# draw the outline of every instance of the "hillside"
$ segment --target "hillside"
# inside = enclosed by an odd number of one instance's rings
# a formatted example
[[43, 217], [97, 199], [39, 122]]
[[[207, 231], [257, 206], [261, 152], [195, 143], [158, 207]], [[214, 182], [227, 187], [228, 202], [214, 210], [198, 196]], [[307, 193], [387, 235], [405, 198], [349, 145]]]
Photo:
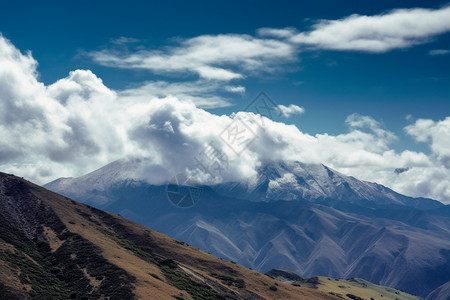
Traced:
[[49, 191], [17, 177], [0, 173], [0, 279], [0, 294], [8, 299], [194, 299], [339, 299], [332, 295], [313, 289], [288, 285], [262, 274], [212, 256], [182, 242], [177, 241], [113, 214], [105, 212], [77, 202]]

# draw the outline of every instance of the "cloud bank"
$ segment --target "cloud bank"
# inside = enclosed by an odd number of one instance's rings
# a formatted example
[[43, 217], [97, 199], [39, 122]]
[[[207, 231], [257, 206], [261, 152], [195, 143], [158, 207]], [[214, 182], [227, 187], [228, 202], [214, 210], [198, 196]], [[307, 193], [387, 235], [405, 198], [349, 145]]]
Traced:
[[[145, 51], [127, 56], [115, 55], [105, 51], [92, 54], [98, 62], [107, 65], [131, 68], [148, 68], [153, 71], [173, 74], [194, 72], [199, 77], [193, 86], [184, 82], [148, 82], [137, 88], [115, 91], [105, 86], [100, 78], [88, 70], [75, 70], [66, 77], [48, 86], [38, 80], [37, 63], [30, 53], [22, 53], [0, 35], [0, 170], [23, 176], [39, 183], [45, 183], [60, 176], [79, 176], [117, 159], [129, 156], [145, 157], [150, 165], [144, 177], [151, 183], [160, 184], [168, 181], [173, 175], [186, 170], [198, 172], [207, 180], [209, 175], [199, 169], [195, 157], [212, 143], [230, 159], [229, 167], [219, 180], [227, 181], [253, 177], [256, 169], [263, 161], [289, 159], [312, 163], [323, 163], [342, 172], [362, 179], [379, 182], [407, 195], [432, 197], [450, 204], [450, 144], [450, 118], [439, 121], [421, 119], [405, 128], [405, 132], [418, 142], [428, 143], [431, 154], [412, 151], [396, 152], [390, 145], [397, 137], [370, 116], [350, 115], [346, 120], [348, 131], [338, 135], [321, 134], [313, 135], [302, 132], [296, 127], [265, 118], [263, 128], [252, 113], [238, 112], [232, 116], [218, 116], [199, 108], [199, 104], [206, 106], [210, 103], [227, 105], [226, 101], [215, 95], [220, 88], [229, 93], [245, 93], [245, 87], [229, 83], [234, 78], [239, 78], [272, 64], [276, 69], [275, 59], [291, 60], [296, 50], [290, 40], [299, 35], [290, 28], [279, 31], [261, 30], [260, 35], [275, 36], [281, 40], [269, 40], [243, 35], [203, 36], [187, 40], [165, 53], [158, 51]], [[221, 134], [237, 120], [242, 120], [254, 134], [254, 141], [238, 155], [229, 147]], [[277, 107], [287, 117], [304, 112], [302, 108], [295, 105]], [[405, 11], [393, 11], [392, 15], [403, 15]], [[403, 172], [394, 172], [399, 168], [409, 169]], [[247, 49], [255, 49], [254, 53], [249, 53]], [[435, 11], [447, 12], [446, 8]]]

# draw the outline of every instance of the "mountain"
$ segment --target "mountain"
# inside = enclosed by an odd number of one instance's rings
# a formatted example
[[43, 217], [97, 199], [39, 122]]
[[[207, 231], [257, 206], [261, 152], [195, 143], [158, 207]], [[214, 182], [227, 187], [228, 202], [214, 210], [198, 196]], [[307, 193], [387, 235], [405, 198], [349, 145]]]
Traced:
[[118, 161], [82, 177], [60, 179], [45, 186], [50, 189], [83, 202], [121, 214], [139, 223], [218, 256], [265, 273], [272, 269], [288, 269], [304, 277], [321, 276], [345, 278], [359, 277], [377, 284], [394, 287], [413, 294], [425, 297], [450, 280], [450, 219], [442, 203], [429, 199], [417, 199], [404, 196], [378, 184], [365, 182], [341, 174], [322, 165], [310, 165], [297, 162], [289, 163], [269, 163], [259, 169], [258, 179], [253, 182], [228, 183], [214, 186], [202, 186], [201, 197], [196, 205], [182, 208], [174, 206], [168, 199], [168, 185], [151, 185], [133, 176], [143, 161]]
[[[364, 207], [377, 208], [384, 207], [389, 208], [410, 207], [429, 210], [440, 208], [444, 206], [441, 202], [426, 198], [415, 198], [402, 195], [388, 188], [376, 183], [361, 181], [353, 177], [344, 175], [321, 164], [308, 164], [295, 161], [291, 162], [267, 162], [256, 170], [258, 174], [256, 180], [252, 179], [240, 182], [228, 182], [210, 187], [218, 194], [232, 198], [254, 201], [301, 200], [328, 205], [352, 204]], [[117, 184], [121, 184], [126, 181], [145, 181], [138, 175], [144, 172], [148, 160], [135, 158], [118, 160], [79, 178], [61, 178], [44, 185], [49, 189], [66, 193], [79, 198], [88, 199], [93, 204], [104, 204], [114, 200], [105, 196], [103, 192]]]
[[338, 297], [310, 288], [292, 286], [276, 280], [255, 271], [250, 270], [207, 254], [183, 242], [177, 241], [125, 219], [117, 215], [99, 210], [54, 193], [15, 176], [0, 173], [0, 295], [2, 299], [183, 299], [339, 299]]

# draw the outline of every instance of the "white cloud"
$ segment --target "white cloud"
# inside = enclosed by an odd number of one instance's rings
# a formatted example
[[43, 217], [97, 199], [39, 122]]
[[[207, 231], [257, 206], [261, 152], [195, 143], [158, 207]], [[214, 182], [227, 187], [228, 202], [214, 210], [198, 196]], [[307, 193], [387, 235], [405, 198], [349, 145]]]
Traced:
[[362, 116], [356, 113], [354, 113], [346, 118], [346, 123], [356, 132], [361, 132], [360, 129], [366, 129], [370, 130], [371, 134], [379, 138], [379, 140], [386, 144], [380, 148], [384, 150], [388, 148], [387, 144], [393, 141], [397, 138], [393, 133], [383, 128], [382, 129], [382, 124], [372, 118], [368, 116]]
[[200, 78], [225, 81], [246, 77], [242, 72], [265, 72], [270, 71], [281, 63], [295, 60], [295, 48], [289, 43], [273, 39], [260, 39], [248, 35], [224, 34], [222, 35], [204, 35], [180, 41], [180, 46], [169, 47], [163, 50], [145, 50], [134, 53], [122, 53], [110, 50], [92, 52], [88, 54], [96, 62], [102, 65], [119, 68], [140, 69], [146, 69], [159, 74], [197, 74]]
[[429, 41], [430, 37], [450, 31], [450, 5], [439, 9], [425, 9], [421, 8], [407, 9], [397, 9], [384, 14], [369, 16], [355, 14], [339, 20], [323, 20], [317, 23], [312, 31], [299, 33], [291, 38], [292, 41], [301, 45], [307, 45], [320, 49], [361, 51], [368, 52], [385, 52], [394, 49], [411, 47], [411, 46]]
[[427, 142], [430, 146], [432, 152], [441, 163], [445, 166], [450, 169], [450, 117], [448, 117], [441, 121], [435, 121], [428, 119], [418, 119], [415, 123], [410, 125], [405, 128], [405, 131], [414, 138], [417, 142]]
[[288, 118], [292, 116], [293, 115], [297, 114], [299, 115], [304, 113], [305, 111], [306, 110], [302, 107], [292, 104], [288, 105], [290, 106], [280, 105], [278, 105], [277, 108], [281, 113], [284, 117]]
[[[108, 49], [87, 53], [96, 63], [110, 67], [132, 69], [144, 69], [156, 74], [183, 78], [183, 82], [170, 82], [163, 80], [143, 83], [141, 87], [134, 88], [125, 92], [149, 97], [165, 95], [172, 95], [180, 98], [192, 100], [198, 107], [209, 108], [223, 107], [231, 105], [230, 99], [218, 95], [223, 91], [234, 93], [245, 93], [245, 87], [240, 85], [231, 85], [230, 81], [246, 78], [249, 75], [259, 75], [280, 70], [282, 66], [297, 59], [295, 47], [290, 43], [272, 39], [261, 39], [249, 35], [227, 34], [220, 35], [204, 35], [179, 41], [179, 45], [152, 50], [140, 50], [133, 52], [127, 49]], [[128, 38], [122, 37], [112, 42], [121, 45], [130, 42]], [[188, 75], [195, 75], [199, 78], [193, 78]]]
[[[161, 96], [156, 92], [166, 87], [179, 97], [189, 96], [192, 92], [183, 84], [172, 84], [152, 82], [134, 90], [114, 91], [105, 86], [101, 80], [90, 71], [77, 70], [48, 87], [37, 80], [36, 68], [37, 63], [29, 53], [23, 55], [10, 42], [0, 37], [0, 157], [0, 170], [20, 175], [39, 183], [44, 183], [61, 176], [78, 176], [100, 167], [113, 160], [127, 156], [146, 157], [150, 166], [139, 174], [151, 183], [160, 184], [170, 179], [173, 175], [186, 170], [199, 172], [195, 158], [211, 141], [231, 159], [230, 168], [222, 175], [225, 181], [255, 176], [255, 170], [263, 161], [289, 159], [307, 162], [323, 163], [337, 170], [364, 180], [376, 181], [408, 195], [430, 197], [450, 203], [450, 170], [448, 166], [450, 133], [450, 117], [442, 121], [420, 120], [406, 128], [406, 132], [420, 142], [428, 142], [432, 150], [432, 155], [411, 151], [396, 152], [390, 144], [397, 137], [371, 117], [354, 114], [347, 118], [348, 132], [337, 135], [322, 134], [312, 135], [302, 132], [295, 126], [265, 119], [262, 129], [252, 113], [239, 112], [233, 116], [245, 121], [258, 138], [240, 155], [236, 155], [218, 135], [234, 121], [230, 116], [212, 114], [196, 106], [193, 101]], [[407, 171], [397, 175], [394, 168], [411, 168]], [[201, 173], [204, 179], [208, 178], [207, 173]]]

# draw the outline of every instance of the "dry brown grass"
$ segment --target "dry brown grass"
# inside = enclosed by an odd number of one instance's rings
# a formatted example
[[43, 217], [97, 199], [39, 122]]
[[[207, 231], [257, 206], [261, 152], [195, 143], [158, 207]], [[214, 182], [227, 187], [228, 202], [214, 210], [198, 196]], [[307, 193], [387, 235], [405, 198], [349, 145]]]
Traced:
[[46, 226], [43, 226], [44, 235], [46, 238], [51, 249], [51, 252], [55, 252], [64, 242], [65, 241], [60, 240], [55, 232], [50, 228]]
[[345, 295], [350, 294], [355, 295], [365, 299], [371, 299], [396, 300], [419, 300], [422, 298], [399, 291], [397, 289], [376, 285], [361, 279], [347, 280], [340, 279], [338, 280], [326, 277], [318, 276], [320, 284], [317, 286], [320, 291], [331, 292], [341, 296], [344, 299], [352, 299]]

